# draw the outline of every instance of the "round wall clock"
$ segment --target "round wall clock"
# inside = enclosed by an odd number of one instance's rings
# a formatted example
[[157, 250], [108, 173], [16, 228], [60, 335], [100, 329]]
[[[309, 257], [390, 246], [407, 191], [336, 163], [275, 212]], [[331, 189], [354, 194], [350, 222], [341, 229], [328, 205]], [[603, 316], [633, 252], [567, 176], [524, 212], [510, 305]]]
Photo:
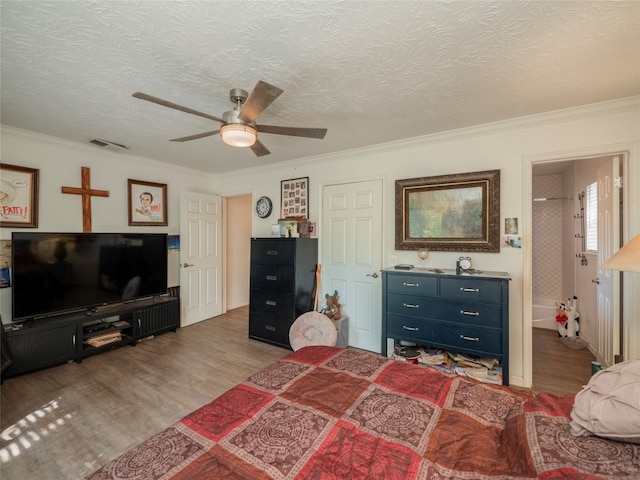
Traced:
[[256, 209], [257, 215], [261, 218], [267, 218], [271, 214], [272, 210], [272, 203], [269, 197], [263, 196], [257, 200], [256, 205]]

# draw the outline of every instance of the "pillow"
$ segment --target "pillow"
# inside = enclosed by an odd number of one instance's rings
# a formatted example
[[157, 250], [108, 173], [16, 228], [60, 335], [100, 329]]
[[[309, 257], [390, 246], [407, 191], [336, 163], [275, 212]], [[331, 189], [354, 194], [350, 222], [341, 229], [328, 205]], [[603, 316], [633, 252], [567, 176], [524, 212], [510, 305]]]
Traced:
[[584, 436], [593, 435], [613, 440], [622, 441], [640, 444], [640, 360], [633, 360], [614, 365], [593, 375], [587, 385], [576, 395], [570, 421], [571, 433], [575, 436]]

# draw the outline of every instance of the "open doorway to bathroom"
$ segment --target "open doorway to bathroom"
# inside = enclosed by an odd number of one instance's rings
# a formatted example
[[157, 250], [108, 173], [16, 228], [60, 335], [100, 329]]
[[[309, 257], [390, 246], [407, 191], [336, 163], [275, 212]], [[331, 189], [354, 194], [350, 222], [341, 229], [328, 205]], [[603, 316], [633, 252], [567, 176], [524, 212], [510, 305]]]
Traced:
[[[597, 181], [598, 170], [613, 159], [611, 155], [584, 159], [534, 164], [532, 168], [532, 334], [533, 348], [532, 381], [534, 390], [562, 393], [576, 393], [588, 380], [591, 374], [591, 361], [596, 361], [601, 336], [607, 334], [598, 323], [597, 282], [597, 249], [587, 248], [585, 243], [588, 227], [593, 225], [586, 216], [586, 193], [590, 185]], [[580, 341], [570, 345], [560, 337], [567, 333], [558, 328], [556, 303], [571, 301], [575, 303], [579, 315], [577, 337]], [[611, 232], [597, 232], [598, 235], [610, 235]]]

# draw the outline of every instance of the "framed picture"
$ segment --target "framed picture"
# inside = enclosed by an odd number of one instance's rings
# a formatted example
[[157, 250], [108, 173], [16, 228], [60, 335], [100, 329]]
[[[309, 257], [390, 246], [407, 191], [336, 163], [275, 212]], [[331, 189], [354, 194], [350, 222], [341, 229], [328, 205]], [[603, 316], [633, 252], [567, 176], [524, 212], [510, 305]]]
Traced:
[[309, 183], [308, 176], [294, 179], [284, 180], [281, 183], [281, 218], [294, 217], [301, 217], [308, 218], [308, 200]]
[[38, 228], [38, 184], [39, 170], [6, 164], [0, 164], [0, 206], [1, 210], [0, 221], [0, 227], [23, 228]]
[[128, 179], [128, 217], [130, 226], [168, 226], [167, 207], [166, 201], [167, 195], [167, 185], [158, 183], [148, 182], [138, 180]]
[[397, 250], [417, 250], [424, 247], [434, 251], [487, 252], [500, 252], [500, 170], [484, 171], [450, 175], [397, 180], [395, 186], [395, 246]]

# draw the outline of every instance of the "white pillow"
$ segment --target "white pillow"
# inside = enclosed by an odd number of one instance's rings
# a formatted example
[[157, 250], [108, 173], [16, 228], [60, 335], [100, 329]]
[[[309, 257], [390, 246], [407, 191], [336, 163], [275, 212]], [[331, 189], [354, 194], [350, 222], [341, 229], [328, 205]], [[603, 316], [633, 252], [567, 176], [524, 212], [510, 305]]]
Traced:
[[614, 365], [593, 375], [587, 385], [576, 395], [571, 417], [571, 433], [575, 436], [584, 436], [593, 435], [613, 440], [622, 441], [640, 444], [640, 360], [633, 360]]

